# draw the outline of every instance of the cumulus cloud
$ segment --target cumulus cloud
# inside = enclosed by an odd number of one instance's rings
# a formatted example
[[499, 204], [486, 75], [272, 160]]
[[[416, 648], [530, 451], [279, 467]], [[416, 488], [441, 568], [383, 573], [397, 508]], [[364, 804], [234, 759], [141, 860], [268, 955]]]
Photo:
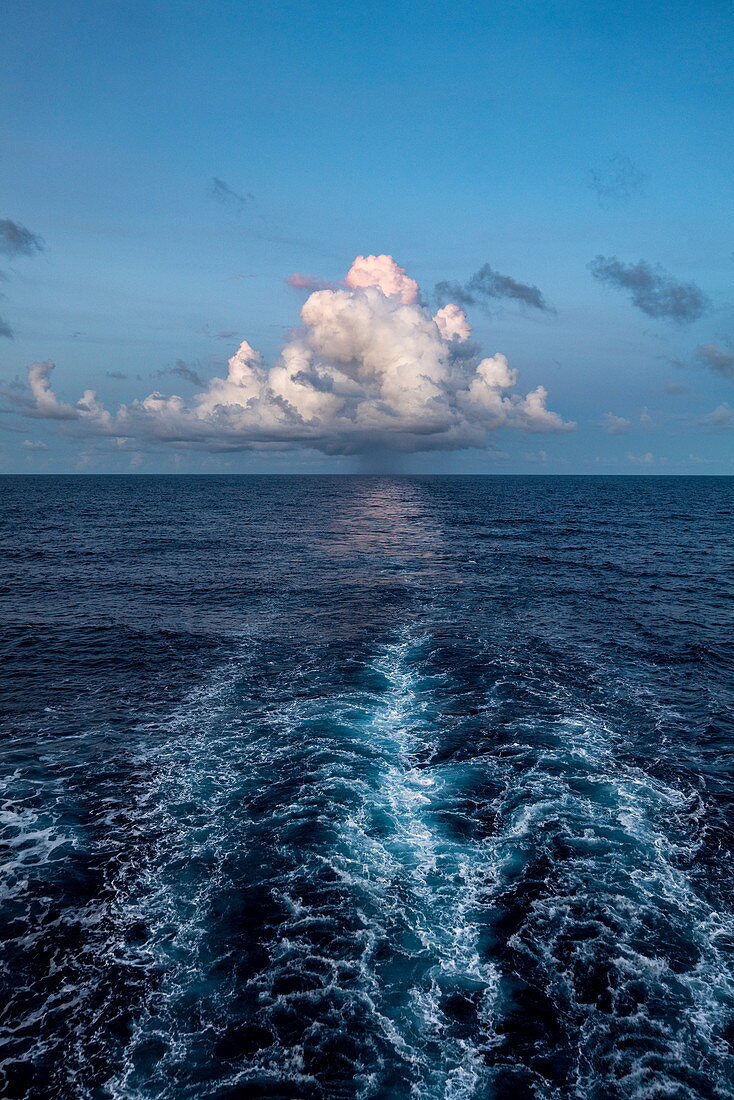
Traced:
[[344, 288], [315, 290], [301, 307], [300, 322], [275, 363], [268, 365], [246, 340], [229, 360], [226, 377], [214, 377], [190, 400], [157, 392], [118, 408], [113, 417], [89, 390], [72, 406], [59, 400], [50, 386], [51, 362], [34, 364], [27, 370], [30, 396], [14, 397], [27, 415], [76, 422], [73, 430], [141, 442], [190, 446], [213, 451], [241, 450], [266, 445], [303, 445], [328, 453], [358, 453], [382, 450], [410, 452], [485, 446], [490, 432], [503, 427], [528, 432], [564, 432], [576, 427], [546, 407], [547, 391], [542, 385], [526, 394], [516, 392], [518, 373], [500, 352], [482, 359], [468, 341], [470, 328], [462, 308], [451, 302], [434, 316], [419, 301], [418, 285], [389, 255], [358, 257], [345, 278]]
[[505, 276], [495, 272], [489, 264], [485, 264], [464, 283], [439, 282], [434, 290], [440, 301], [444, 302], [448, 299], [455, 299], [462, 305], [469, 306], [478, 304], [487, 308], [496, 301], [504, 299], [517, 302], [521, 305], [549, 313], [555, 312], [547, 302], [537, 286], [522, 283], [509, 276]]
[[632, 423], [629, 419], [607, 412], [602, 418], [605, 431], [607, 435], [617, 435], [625, 433], [630, 429]]
[[386, 297], [398, 296], [403, 303], [410, 304], [417, 302], [419, 289], [416, 281], [406, 275], [405, 269], [400, 267], [390, 255], [376, 255], [360, 256], [356, 257], [344, 280], [346, 285], [352, 289], [365, 288], [378, 288]]
[[417, 282], [408, 276], [403, 268], [398, 265], [390, 255], [370, 255], [366, 256], [358, 255], [340, 285], [308, 274], [296, 272], [286, 278], [286, 284], [294, 288], [306, 290], [312, 293], [321, 290], [336, 290], [341, 286], [352, 289], [371, 287], [377, 287], [388, 297], [396, 295], [406, 304], [412, 304], [418, 301], [419, 288]]
[[30, 395], [8, 388], [4, 394], [28, 416], [43, 419], [84, 422], [91, 426], [95, 433], [99, 431], [106, 432], [112, 421], [112, 417], [99, 402], [93, 390], [85, 390], [79, 400], [73, 405], [61, 402], [51, 388], [50, 375], [56, 366], [51, 360], [31, 364], [27, 369], [27, 385]]
[[30, 256], [43, 250], [45, 244], [40, 237], [25, 227], [9, 219], [0, 219], [0, 253], [11, 258], [23, 255]]
[[596, 193], [601, 206], [606, 207], [618, 202], [628, 201], [644, 182], [645, 176], [630, 158], [615, 153], [605, 161], [603, 165], [591, 170], [589, 174], [589, 185]]
[[716, 374], [728, 378], [734, 379], [734, 352], [723, 349], [711, 343], [698, 346], [693, 353], [696, 359]]
[[626, 264], [615, 257], [607, 258], [599, 255], [590, 263], [589, 268], [593, 276], [604, 283], [629, 292], [633, 304], [648, 316], [665, 318], [681, 323], [692, 322], [701, 317], [707, 307], [707, 301], [701, 290], [693, 283], [676, 282], [660, 265], [654, 267], [643, 261], [633, 264]]
[[709, 414], [701, 418], [698, 423], [702, 425], [718, 428], [734, 428], [734, 409], [727, 403], [723, 403], [716, 408]]
[[434, 320], [442, 336], [447, 340], [457, 340], [461, 342], [467, 341], [471, 333], [471, 327], [463, 310], [455, 304], [451, 303], [438, 309], [434, 316]]

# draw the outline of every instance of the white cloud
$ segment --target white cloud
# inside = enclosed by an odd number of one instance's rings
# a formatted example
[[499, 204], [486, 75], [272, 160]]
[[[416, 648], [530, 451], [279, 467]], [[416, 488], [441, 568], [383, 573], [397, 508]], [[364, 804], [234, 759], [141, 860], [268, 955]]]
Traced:
[[305, 445], [327, 453], [354, 453], [382, 447], [405, 452], [485, 446], [489, 431], [505, 427], [527, 432], [564, 432], [576, 427], [546, 407], [547, 392], [542, 385], [524, 395], [514, 392], [518, 375], [501, 353], [481, 359], [466, 342], [471, 331], [464, 311], [451, 303], [434, 316], [418, 302], [418, 285], [389, 255], [357, 257], [345, 279], [346, 287], [320, 289], [309, 295], [301, 310], [301, 324], [271, 367], [246, 340], [229, 360], [227, 376], [213, 379], [191, 399], [155, 392], [120, 407], [113, 416], [88, 389], [73, 406], [59, 400], [50, 385], [51, 361], [28, 367], [29, 398], [18, 399], [27, 415], [75, 422], [79, 434], [108, 436], [140, 443], [196, 447], [215, 452], [271, 445]]
[[440, 308], [434, 316], [434, 320], [442, 336], [447, 340], [454, 340], [465, 341], [469, 339], [472, 331], [464, 310], [455, 304], [451, 303]]
[[636, 455], [631, 452], [627, 452], [627, 460], [632, 463], [638, 465], [650, 465], [654, 463], [654, 456], [650, 451], [640, 455]]
[[414, 304], [418, 299], [419, 286], [417, 282], [406, 275], [405, 271], [390, 255], [370, 256], [360, 256], [356, 257], [345, 279], [346, 286], [353, 289], [369, 287], [377, 287], [387, 296], [398, 295], [405, 304]]
[[734, 427], [734, 408], [727, 403], [723, 403], [718, 406], [709, 414], [701, 418], [698, 423], [705, 426], [724, 428], [729, 428]]
[[618, 435], [627, 432], [631, 426], [631, 421], [626, 418], [617, 416], [608, 411], [603, 415], [602, 420], [606, 434], [611, 435]]

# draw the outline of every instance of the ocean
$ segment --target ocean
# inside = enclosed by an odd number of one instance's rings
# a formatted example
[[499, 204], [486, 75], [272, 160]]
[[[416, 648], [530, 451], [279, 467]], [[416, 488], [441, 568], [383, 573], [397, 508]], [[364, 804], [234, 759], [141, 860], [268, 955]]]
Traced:
[[237, 1098], [431, 1100], [681, 1100], [734, 1097], [734, 754], [734, 477], [40, 477], [3, 477], [0, 594], [2, 621], [0, 1094], [26, 1100], [233, 1100]]

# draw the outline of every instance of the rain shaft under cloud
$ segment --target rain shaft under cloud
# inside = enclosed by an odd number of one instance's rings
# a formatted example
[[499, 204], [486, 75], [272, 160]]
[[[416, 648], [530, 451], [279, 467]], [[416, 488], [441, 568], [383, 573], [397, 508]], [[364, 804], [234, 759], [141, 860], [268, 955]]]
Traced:
[[481, 358], [468, 341], [471, 329], [463, 310], [451, 302], [433, 315], [419, 303], [418, 286], [390, 256], [357, 256], [341, 287], [312, 292], [301, 309], [301, 322], [271, 367], [245, 340], [230, 360], [226, 378], [213, 377], [190, 401], [156, 392], [118, 408], [114, 414], [103, 407], [90, 389], [73, 405], [60, 401], [50, 386], [51, 361], [28, 367], [29, 397], [15, 397], [27, 415], [64, 421], [79, 434], [105, 436], [144, 445], [175, 444], [215, 451], [239, 450], [262, 446], [304, 445], [326, 453], [357, 453], [381, 449], [410, 452], [485, 446], [490, 432], [502, 426], [528, 432], [564, 432], [576, 426], [546, 408], [547, 391], [541, 385], [525, 395], [515, 392], [517, 373], [502, 354]]

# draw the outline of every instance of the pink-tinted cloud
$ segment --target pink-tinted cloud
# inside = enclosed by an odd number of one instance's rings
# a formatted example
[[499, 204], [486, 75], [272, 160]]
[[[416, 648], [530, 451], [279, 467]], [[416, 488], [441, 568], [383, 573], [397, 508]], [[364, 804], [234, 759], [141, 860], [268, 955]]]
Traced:
[[434, 316], [434, 320], [443, 337], [448, 340], [456, 340], [463, 342], [469, 339], [472, 330], [465, 312], [457, 304], [450, 303], [438, 310]]
[[323, 290], [332, 290], [336, 289], [336, 285], [326, 280], [321, 279], [312, 275], [298, 272], [295, 272], [288, 276], [285, 281], [288, 286], [312, 292]]
[[471, 332], [463, 310], [450, 302], [435, 317], [418, 302], [418, 286], [390, 256], [357, 257], [342, 287], [312, 290], [300, 311], [300, 324], [271, 365], [245, 340], [230, 360], [226, 376], [212, 378], [191, 398], [154, 392], [108, 413], [89, 390], [73, 405], [60, 402], [50, 384], [51, 362], [35, 364], [28, 371], [28, 395], [16, 401], [27, 416], [72, 421], [67, 431], [150, 445], [200, 448], [210, 451], [242, 450], [262, 446], [308, 446], [326, 453], [356, 453], [378, 448], [399, 451], [449, 450], [487, 446], [489, 434], [499, 428], [527, 432], [565, 432], [575, 427], [546, 406], [547, 391], [540, 385], [528, 393], [517, 392], [518, 373], [501, 353], [482, 358], [473, 346], [457, 346]]
[[371, 287], [378, 287], [385, 296], [399, 296], [403, 303], [412, 304], [418, 301], [418, 283], [407, 275], [405, 269], [399, 266], [391, 255], [382, 255], [357, 256], [345, 278], [346, 285], [353, 289]]

